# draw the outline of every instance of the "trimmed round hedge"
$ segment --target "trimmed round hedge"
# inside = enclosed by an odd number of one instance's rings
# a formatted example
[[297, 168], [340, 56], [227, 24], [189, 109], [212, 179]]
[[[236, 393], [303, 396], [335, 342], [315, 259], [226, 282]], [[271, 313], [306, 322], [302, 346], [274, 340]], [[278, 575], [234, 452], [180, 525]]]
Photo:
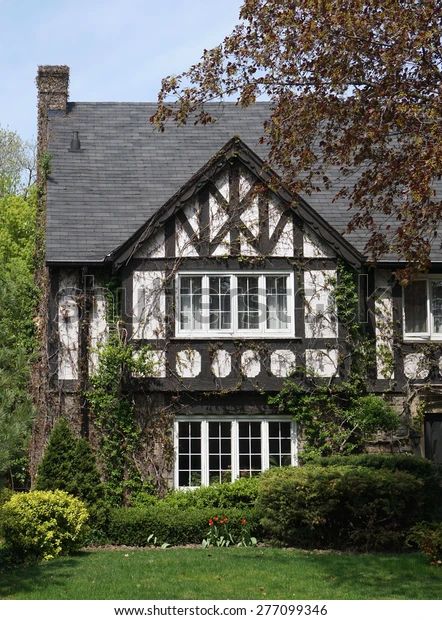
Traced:
[[409, 528], [423, 519], [421, 515], [431, 513], [433, 508], [429, 503], [424, 481], [407, 472], [354, 466], [327, 466], [307, 465], [302, 467], [272, 469], [261, 477], [257, 506], [264, 532], [276, 542], [289, 546], [368, 550], [390, 550], [402, 548]]
[[6, 549], [19, 560], [28, 557], [48, 560], [60, 555], [67, 554], [79, 548], [83, 542], [86, 529], [85, 525], [88, 518], [88, 512], [83, 502], [62, 491], [33, 491], [28, 493], [18, 493], [13, 495], [9, 501], [5, 503], [1, 509], [0, 525]]
[[404, 471], [421, 478], [438, 478], [440, 475], [440, 468], [431, 461], [427, 459], [407, 454], [364, 453], [347, 456], [336, 455], [325, 457], [311, 458], [307, 464], [309, 463], [326, 467], [333, 465], [361, 466], [376, 469], [388, 469], [394, 471]]
[[373, 453], [371, 454], [362, 454], [347, 456], [340, 456], [336, 455], [312, 460], [311, 464], [327, 467], [335, 465], [341, 465], [357, 467], [366, 467], [377, 470], [401, 471], [406, 472], [423, 481], [426, 496], [425, 501], [424, 510], [421, 516], [422, 520], [433, 519], [442, 519], [442, 468], [438, 465], [427, 459], [405, 454], [383, 454]]

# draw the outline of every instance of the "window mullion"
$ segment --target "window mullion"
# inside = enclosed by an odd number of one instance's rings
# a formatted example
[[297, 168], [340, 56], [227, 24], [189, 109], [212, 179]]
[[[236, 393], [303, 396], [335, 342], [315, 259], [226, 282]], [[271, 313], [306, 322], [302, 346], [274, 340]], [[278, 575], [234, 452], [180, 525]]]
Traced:
[[[295, 291], [295, 275], [293, 271], [287, 278], [288, 282], [287, 289], [288, 291], [290, 286], [291, 293], [286, 293], [289, 297], [287, 300], [287, 308], [290, 309], [291, 332], [294, 336], [296, 335], [295, 312], [295, 298], [297, 291]], [[336, 311], [334, 308], [335, 313], [336, 315]]]
[[209, 332], [209, 317], [208, 313], [209, 301], [209, 296], [208, 292], [209, 284], [208, 276], [203, 274], [201, 282], [202, 291], [201, 289], [201, 301], [202, 309], [201, 307], [202, 325], [202, 332], [204, 333]]
[[269, 428], [267, 420], [262, 420], [261, 423], [261, 470], [263, 471], [269, 469]]
[[180, 276], [177, 275], [175, 285], [176, 286], [175, 293], [175, 305], [176, 309], [175, 318], [175, 335], [178, 335], [181, 331], [181, 291]]
[[291, 459], [292, 465], [297, 466], [298, 464], [298, 440], [297, 423], [291, 420], [291, 429], [290, 427], [291, 435]]
[[259, 329], [260, 333], [265, 333], [267, 330], [267, 297], [266, 280], [266, 276], [262, 274], [259, 277], [258, 283], [259, 295], [259, 300], [260, 308], [264, 310], [264, 314], [263, 318], [260, 322]]
[[179, 489], [179, 421], [175, 419], [173, 427], [173, 433], [174, 455], [174, 487]]
[[236, 480], [239, 476], [239, 439], [238, 420], [232, 420], [231, 425], [231, 453], [232, 481]]
[[201, 421], [201, 486], [209, 486], [209, 452], [208, 429], [208, 420]]
[[427, 329], [431, 339], [433, 333], [433, 312], [432, 291], [431, 280], [427, 278], [426, 282], [427, 284]]
[[233, 295], [231, 295], [231, 301], [232, 323], [232, 334], [236, 334], [238, 330], [238, 292], [237, 275], [231, 275], [231, 291], [233, 291]]

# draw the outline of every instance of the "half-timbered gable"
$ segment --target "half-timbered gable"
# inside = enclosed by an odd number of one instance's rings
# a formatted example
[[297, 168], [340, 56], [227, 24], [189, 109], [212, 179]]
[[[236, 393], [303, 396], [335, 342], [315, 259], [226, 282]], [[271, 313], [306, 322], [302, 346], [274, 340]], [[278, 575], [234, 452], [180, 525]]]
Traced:
[[360, 256], [350, 247], [303, 201], [284, 190], [276, 176], [265, 168], [264, 162], [236, 137], [228, 142], [213, 159], [197, 173], [168, 204], [127, 243], [116, 252], [114, 259], [122, 272], [132, 305], [128, 312], [130, 334], [135, 343], [148, 343], [153, 349], [152, 358], [158, 361], [152, 375], [166, 379], [155, 389], [215, 390], [275, 390], [289, 374], [302, 369], [313, 375], [331, 377], [338, 374], [338, 323], [333, 291], [337, 276], [337, 259], [351, 262], [352, 266], [360, 265]]
[[343, 196], [335, 198], [341, 182], [336, 171], [330, 171], [331, 187], [304, 197], [289, 193], [275, 172], [264, 163], [268, 153], [259, 138], [269, 105], [261, 102], [245, 110], [233, 104], [209, 104], [217, 122], [206, 127], [191, 124], [157, 133], [145, 121], [155, 109], [155, 104], [68, 104], [66, 92], [63, 109], [43, 113], [52, 167], [47, 186], [47, 261], [50, 279], [48, 299], [48, 382], [57, 398], [59, 411], [80, 419], [85, 434], [89, 428], [88, 403], [83, 396], [91, 375], [99, 368], [100, 351], [112, 328], [108, 320], [118, 311], [118, 325], [136, 354], [140, 347], [148, 344], [153, 367], [150, 376], [132, 376], [128, 383], [142, 420], [154, 421], [165, 410], [175, 444], [175, 463], [171, 478], [176, 486], [190, 486], [254, 474], [274, 464], [296, 463], [299, 433], [292, 421], [279, 416], [269, 404], [269, 396], [276, 393], [290, 375], [335, 382], [346, 376], [350, 354], [334, 297], [341, 265], [354, 271], [361, 305], [355, 318], [374, 345], [370, 389], [387, 395], [405, 416], [411, 416], [419, 397], [426, 407], [426, 440], [423, 431], [408, 447], [441, 459], [442, 406], [434, 395], [442, 383], [442, 252], [435, 248], [432, 271], [403, 289], [394, 278], [394, 257], [371, 266], [364, 254], [365, 238], [361, 232], [347, 232], [349, 206]]

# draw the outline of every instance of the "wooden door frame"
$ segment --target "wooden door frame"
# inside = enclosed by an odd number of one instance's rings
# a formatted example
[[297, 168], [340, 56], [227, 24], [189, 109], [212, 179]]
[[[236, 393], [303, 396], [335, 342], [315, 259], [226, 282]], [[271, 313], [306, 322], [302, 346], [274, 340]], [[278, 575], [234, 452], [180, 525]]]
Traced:
[[424, 421], [424, 440], [425, 458], [432, 460], [432, 455], [430, 455], [431, 450], [431, 446], [430, 425], [432, 421], [438, 421], [442, 422], [442, 413], [438, 413], [436, 414], [426, 414]]

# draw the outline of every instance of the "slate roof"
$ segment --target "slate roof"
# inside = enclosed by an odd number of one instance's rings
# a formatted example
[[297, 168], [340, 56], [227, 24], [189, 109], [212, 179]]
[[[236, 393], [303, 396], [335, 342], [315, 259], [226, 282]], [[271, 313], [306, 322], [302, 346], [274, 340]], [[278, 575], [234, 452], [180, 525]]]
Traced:
[[[49, 113], [49, 151], [52, 155], [51, 174], [48, 181], [47, 208], [47, 239], [46, 258], [49, 263], [88, 263], [101, 262], [129, 238], [211, 158], [233, 137], [237, 136], [260, 157], [265, 159], [267, 154], [265, 146], [259, 144], [264, 120], [268, 117], [270, 103], [260, 102], [244, 110], [233, 103], [211, 104], [217, 123], [205, 126], [189, 124], [180, 128], [172, 124], [162, 133], [153, 128], [148, 120], [156, 108], [156, 103], [68, 103], [68, 114]], [[306, 201], [331, 225], [340, 233], [344, 232], [350, 217], [345, 200], [332, 201], [341, 184], [336, 171], [329, 171], [328, 176], [334, 180], [332, 189], [306, 197]], [[345, 236], [359, 252], [363, 253], [368, 234], [363, 230]], [[69, 148], [73, 131], [79, 131], [82, 152], [70, 152]], [[442, 251], [436, 250], [434, 260], [442, 260]]]

